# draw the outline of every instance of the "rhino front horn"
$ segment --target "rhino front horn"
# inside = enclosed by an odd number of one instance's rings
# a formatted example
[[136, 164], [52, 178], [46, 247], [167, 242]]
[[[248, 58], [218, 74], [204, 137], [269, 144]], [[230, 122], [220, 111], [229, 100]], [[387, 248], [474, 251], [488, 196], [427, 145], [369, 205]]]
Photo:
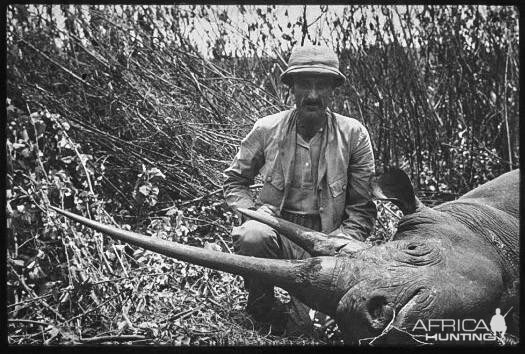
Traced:
[[166, 256], [202, 266], [234, 274], [258, 278], [264, 281], [283, 288], [309, 306], [328, 314], [333, 314], [342, 293], [332, 289], [331, 280], [335, 270], [338, 266], [339, 257], [318, 257], [301, 260], [283, 260], [252, 257], [219, 252], [151, 237], [109, 226], [52, 206], [49, 207], [55, 211], [73, 220], [114, 238]]

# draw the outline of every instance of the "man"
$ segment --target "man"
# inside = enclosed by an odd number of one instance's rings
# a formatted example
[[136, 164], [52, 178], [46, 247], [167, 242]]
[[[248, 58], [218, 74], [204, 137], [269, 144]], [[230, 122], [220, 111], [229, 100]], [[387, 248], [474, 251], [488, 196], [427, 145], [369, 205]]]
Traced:
[[[226, 201], [234, 210], [239, 207], [248, 208], [284, 218], [290, 221], [328, 234], [332, 237], [354, 238], [362, 241], [371, 231], [376, 214], [376, 207], [370, 199], [369, 180], [374, 173], [374, 158], [369, 135], [365, 127], [356, 120], [331, 112], [329, 108], [335, 87], [344, 83], [345, 77], [339, 70], [339, 62], [335, 53], [327, 47], [307, 46], [295, 49], [290, 56], [287, 69], [281, 76], [281, 81], [292, 88], [297, 108], [259, 119], [249, 134], [242, 140], [240, 148], [231, 165], [225, 172], [224, 192]], [[245, 279], [248, 295], [247, 311], [258, 321], [271, 323], [275, 332], [287, 331], [287, 335], [310, 334], [313, 329], [308, 307], [294, 298], [286, 307], [274, 300], [274, 287], [255, 279]], [[237, 253], [257, 257], [289, 259], [303, 259], [311, 256], [306, 251], [280, 235], [270, 227], [254, 220], [247, 220], [239, 227], [234, 228], [232, 232]], [[256, 202], [252, 198], [249, 188], [258, 172], [262, 175], [265, 182]]]

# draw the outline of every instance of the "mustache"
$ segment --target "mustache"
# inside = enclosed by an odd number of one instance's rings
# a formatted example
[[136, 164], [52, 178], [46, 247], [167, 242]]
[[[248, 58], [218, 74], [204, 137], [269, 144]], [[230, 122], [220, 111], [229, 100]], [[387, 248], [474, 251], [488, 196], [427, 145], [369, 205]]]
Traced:
[[303, 100], [302, 103], [303, 107], [305, 105], [315, 106], [314, 105], [320, 106], [324, 103], [320, 100]]

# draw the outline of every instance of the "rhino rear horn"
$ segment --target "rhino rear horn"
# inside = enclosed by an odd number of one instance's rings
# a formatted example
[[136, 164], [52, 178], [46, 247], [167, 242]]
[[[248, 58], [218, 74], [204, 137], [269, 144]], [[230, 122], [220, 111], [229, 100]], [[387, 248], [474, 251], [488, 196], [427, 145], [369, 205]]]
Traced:
[[358, 240], [334, 237], [330, 237], [322, 232], [318, 232], [313, 230], [280, 218], [271, 215], [242, 208], [236, 209], [243, 214], [255, 220], [263, 223], [271, 227], [284, 236], [305, 250], [313, 256], [331, 256], [337, 254], [345, 246], [345, 252], [354, 252], [367, 247], [365, 243]]
[[413, 213], [422, 203], [417, 198], [409, 177], [403, 170], [395, 167], [391, 167], [382, 174], [373, 178], [371, 183], [372, 195], [378, 199], [390, 201], [400, 208], [405, 215]]

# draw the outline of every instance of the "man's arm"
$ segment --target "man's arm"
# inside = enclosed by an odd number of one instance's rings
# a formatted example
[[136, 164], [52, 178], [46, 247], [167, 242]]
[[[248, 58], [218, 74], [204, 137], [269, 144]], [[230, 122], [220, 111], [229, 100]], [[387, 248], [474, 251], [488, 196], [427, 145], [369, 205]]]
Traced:
[[372, 230], [377, 213], [376, 207], [371, 199], [370, 180], [375, 172], [374, 157], [371, 143], [368, 131], [362, 125], [357, 137], [350, 159], [348, 170], [348, 183], [345, 212], [346, 216], [341, 226], [332, 233], [332, 235], [351, 237], [355, 239], [363, 241], [368, 237]]
[[224, 172], [226, 179], [223, 185], [224, 195], [226, 202], [231, 208], [235, 210], [239, 207], [248, 208], [253, 208], [255, 204], [251, 193], [248, 187], [254, 182], [254, 178], [258, 173], [265, 161], [264, 156], [264, 137], [257, 121], [249, 134], [241, 141], [240, 147], [231, 165]]

